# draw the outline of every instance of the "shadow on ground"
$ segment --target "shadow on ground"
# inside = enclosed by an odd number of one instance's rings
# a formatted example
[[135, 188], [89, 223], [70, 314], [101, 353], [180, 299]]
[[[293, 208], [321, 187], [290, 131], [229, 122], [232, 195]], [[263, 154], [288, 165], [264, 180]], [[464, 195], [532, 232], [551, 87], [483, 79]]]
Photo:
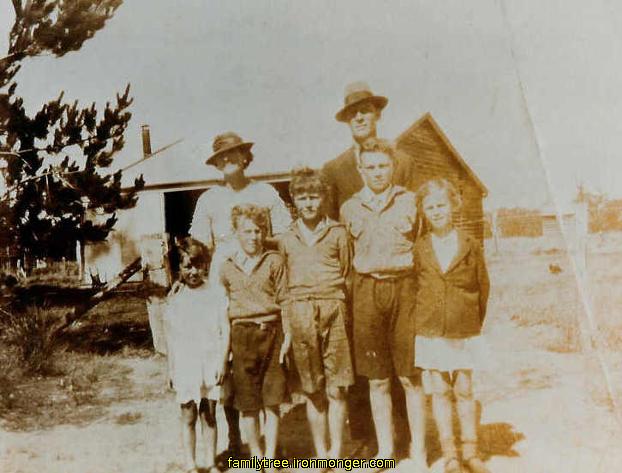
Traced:
[[[314, 456], [313, 444], [306, 416], [305, 407], [301, 403], [284, 415], [281, 425], [280, 439], [281, 453], [283, 457], [292, 458], [292, 457], [305, 458]], [[514, 448], [515, 444], [524, 439], [524, 434], [516, 431], [513, 425], [509, 423], [499, 422], [500, 423], [480, 424], [478, 428], [478, 445], [483, 461], [495, 456], [518, 457], [519, 453]], [[428, 456], [428, 464], [432, 465], [442, 457], [442, 453], [437, 430], [432, 414], [431, 401], [428, 397], [426, 413], [426, 445]], [[408, 435], [406, 419], [396, 419], [396, 443], [398, 447], [398, 458], [404, 458], [408, 442]], [[363, 458], [375, 455], [375, 439], [368, 439], [366, 447], [359, 450], [355, 456]], [[355, 448], [355, 444], [346, 433], [343, 451], [347, 454]], [[459, 426], [456, 421], [455, 429], [456, 439], [460, 438]], [[478, 420], [481, 415], [481, 407], [478, 402]], [[372, 427], [371, 434], [374, 435]]]
[[63, 335], [62, 340], [68, 350], [83, 353], [95, 353], [99, 355], [111, 354], [126, 349], [149, 349], [152, 345], [152, 339], [148, 324], [145, 322], [131, 321], [121, 321], [108, 324], [94, 324], [82, 325], [67, 332]]

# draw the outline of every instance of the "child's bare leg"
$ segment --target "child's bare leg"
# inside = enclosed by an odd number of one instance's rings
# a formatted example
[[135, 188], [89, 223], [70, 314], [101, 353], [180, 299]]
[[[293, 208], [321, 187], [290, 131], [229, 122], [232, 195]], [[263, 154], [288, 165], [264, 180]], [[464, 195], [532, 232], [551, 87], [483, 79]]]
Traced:
[[201, 399], [199, 407], [199, 416], [201, 424], [203, 437], [206, 448], [205, 455], [205, 463], [207, 467], [215, 465], [216, 461], [217, 435], [216, 412], [216, 401], [205, 399]]
[[181, 405], [182, 440], [185, 459], [187, 469], [191, 470], [196, 468], [196, 433], [195, 426], [197, 418], [197, 407], [195, 401], [191, 401]]
[[242, 413], [240, 422], [243, 432], [245, 438], [248, 443], [251, 457], [255, 456], [259, 458], [263, 457], [260, 445], [259, 418], [259, 410], [243, 411]]
[[424, 461], [426, 460], [425, 441], [425, 397], [421, 381], [421, 374], [411, 377], [401, 376], [399, 378], [404, 390], [407, 408], [407, 413], [409, 424], [411, 439], [409, 454], [410, 458]]
[[378, 446], [377, 458], [392, 458], [394, 454], [393, 425], [392, 412], [391, 383], [390, 377], [383, 379], [369, 379], [370, 400], [372, 411], [372, 416], [375, 427]]
[[239, 411], [230, 405], [224, 405], [224, 411], [228, 427], [228, 448], [230, 455], [239, 456], [239, 451], [241, 446], [240, 419]]
[[[471, 375], [470, 371], [461, 370], [456, 372], [456, 377], [454, 385], [454, 394], [456, 399], [457, 411], [460, 423], [462, 442], [474, 445], [477, 440], [475, 403], [472, 391]], [[466, 458], [472, 456], [477, 452], [473, 451], [470, 456], [465, 455]]]
[[330, 437], [330, 445], [329, 458], [340, 458], [342, 449], [343, 433], [345, 423], [346, 411], [346, 398], [345, 389], [341, 387], [327, 388], [327, 395], [329, 403], [328, 410], [328, 417]]
[[433, 404], [432, 404], [434, 416], [438, 431], [444, 458], [447, 462], [457, 458], [457, 451], [454, 439], [452, 417], [451, 386], [447, 374], [435, 370], [430, 371], [433, 393], [432, 398]]
[[264, 430], [265, 452], [265, 457], [275, 459], [279, 428], [279, 406], [272, 406], [264, 408], [265, 417]]
[[454, 393], [456, 400], [458, 417], [460, 422], [463, 458], [469, 466], [472, 472], [477, 473], [486, 473], [488, 472], [483, 463], [479, 458], [477, 448], [477, 433], [476, 406], [472, 390], [472, 378], [470, 370], [460, 370], [455, 373]]
[[316, 392], [316, 393], [306, 395], [306, 410], [314, 445], [315, 449], [315, 453], [318, 458], [326, 458], [328, 450], [326, 434], [327, 434], [327, 413], [326, 402], [321, 393]]

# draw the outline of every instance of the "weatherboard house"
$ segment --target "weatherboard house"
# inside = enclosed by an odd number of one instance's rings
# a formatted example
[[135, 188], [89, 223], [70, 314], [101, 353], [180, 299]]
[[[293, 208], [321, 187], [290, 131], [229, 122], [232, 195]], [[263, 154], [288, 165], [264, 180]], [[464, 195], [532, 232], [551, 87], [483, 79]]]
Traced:
[[[136, 176], [143, 175], [145, 187], [139, 192], [136, 207], [120, 212], [117, 225], [105, 242], [87, 244], [85, 248], [85, 279], [97, 273], [102, 280], [108, 280], [139, 256], [156, 266], [169, 264], [164, 256], [169, 242], [175, 237], [187, 234], [198, 197], [210, 187], [221, 184], [220, 174], [214, 169], [204, 164], [204, 159], [198, 156], [178, 156], [176, 146], [152, 153], [148, 126], [144, 126], [142, 133], [144, 157], [138, 164], [124, 171], [123, 181], [130, 186]], [[479, 240], [483, 241], [484, 224], [483, 201], [487, 194], [487, 189], [470, 168], [429, 113], [426, 113], [396, 139], [396, 147], [409, 155], [414, 162], [412, 183], [417, 187], [432, 178], [443, 177], [450, 179], [457, 187], [461, 195], [463, 204], [458, 226]], [[285, 202], [290, 203], [288, 191], [289, 168], [269, 173], [250, 172], [249, 176], [255, 180], [267, 182], [274, 186]]]

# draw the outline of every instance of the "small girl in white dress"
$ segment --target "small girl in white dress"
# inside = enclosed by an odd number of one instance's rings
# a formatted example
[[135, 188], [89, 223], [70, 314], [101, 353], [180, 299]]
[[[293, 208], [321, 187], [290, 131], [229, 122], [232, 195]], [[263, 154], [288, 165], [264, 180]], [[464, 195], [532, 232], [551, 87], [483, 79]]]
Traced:
[[433, 412], [438, 430], [444, 457], [446, 473], [458, 473], [462, 471], [453, 432], [452, 411], [452, 401], [454, 398], [461, 427], [462, 461], [472, 473], [490, 473], [477, 454], [476, 412], [472, 388], [472, 370], [477, 367], [479, 357], [486, 349], [480, 334], [485, 315], [489, 289], [489, 280], [480, 242], [456, 229], [453, 224], [453, 215], [460, 207], [460, 197], [451, 183], [443, 179], [435, 179], [424, 184], [417, 193], [418, 210], [423, 214], [428, 232], [416, 242], [414, 249], [414, 264], [417, 280], [415, 316], [415, 365], [423, 370], [424, 385], [427, 391], [432, 394]]
[[169, 372], [173, 387], [176, 392], [176, 399], [181, 408], [182, 440], [188, 472], [197, 472], [196, 455], [196, 422], [199, 417], [205, 442], [207, 470], [215, 469], [217, 432], [216, 419], [216, 404], [220, 397], [220, 392], [228, 351], [228, 322], [226, 318], [226, 306], [219, 310], [205, 310], [208, 306], [212, 307], [214, 303], [222, 304], [225, 298], [215, 292], [221, 290], [208, 283], [209, 253], [206, 246], [195, 240], [189, 238], [178, 241], [178, 247], [180, 258], [179, 279], [173, 286], [169, 294], [164, 319], [168, 350]]

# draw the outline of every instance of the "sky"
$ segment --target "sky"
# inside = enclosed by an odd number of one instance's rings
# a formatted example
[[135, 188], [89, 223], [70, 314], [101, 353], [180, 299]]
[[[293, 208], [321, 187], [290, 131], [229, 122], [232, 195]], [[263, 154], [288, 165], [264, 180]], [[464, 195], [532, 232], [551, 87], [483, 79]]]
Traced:
[[[364, 79], [376, 93], [390, 98], [379, 128], [381, 136], [395, 138], [423, 114], [429, 111], [471, 168], [490, 190], [484, 207], [570, 208], [578, 184], [616, 198], [622, 195], [622, 90], [619, 85], [622, 69], [622, 5], [611, 0], [483, 0], [461, 1], [315, 0], [311, 2], [280, 0], [187, 0], [183, 2], [126, 0], [106, 27], [78, 51], [62, 58], [40, 57], [27, 60], [17, 77], [19, 93], [24, 96], [27, 109], [34, 110], [64, 89], [66, 99], [102, 105], [131, 82], [134, 103], [124, 149], [115, 160], [120, 167], [141, 158], [140, 124], [149, 123], [154, 149], [183, 138], [169, 153], [163, 153], [156, 165], [172, 173], [181, 168], [211, 176], [212, 172], [201, 164], [210, 152], [213, 136], [229, 129], [256, 143], [252, 172], [283, 171], [300, 162], [319, 166], [351, 145], [349, 129], [333, 118], [342, 103], [345, 84]], [[7, 0], [0, 7], [0, 51], [4, 51], [14, 14]]]

